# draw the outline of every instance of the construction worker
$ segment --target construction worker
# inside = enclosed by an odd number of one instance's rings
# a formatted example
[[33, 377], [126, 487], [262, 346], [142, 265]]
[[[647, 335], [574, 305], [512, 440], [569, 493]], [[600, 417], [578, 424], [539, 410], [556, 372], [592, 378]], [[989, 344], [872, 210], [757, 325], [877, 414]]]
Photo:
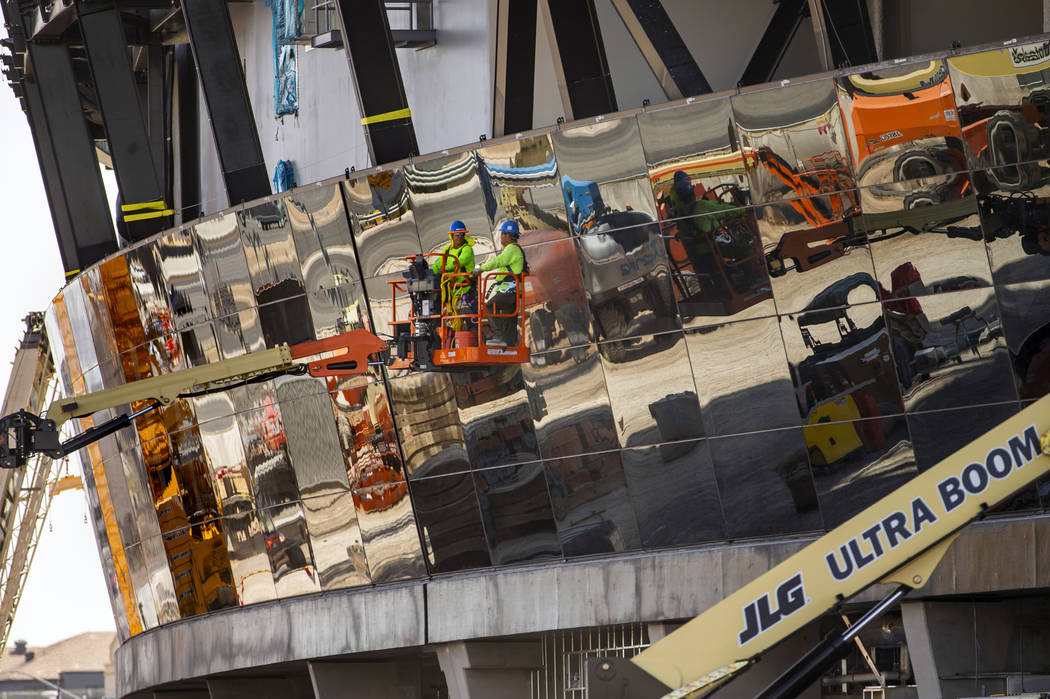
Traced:
[[714, 293], [717, 298], [729, 297], [729, 290], [719, 271], [717, 258], [718, 252], [711, 234], [728, 215], [727, 211], [735, 206], [697, 196], [689, 174], [679, 169], [674, 174], [673, 184], [668, 194], [669, 212], [675, 219], [676, 236], [683, 246], [696, 274], [705, 288]]
[[502, 249], [498, 255], [485, 263], [479, 269], [484, 272], [496, 270], [502, 272], [488, 280], [485, 303], [487, 311], [491, 314], [501, 314], [505, 317], [494, 317], [489, 320], [494, 334], [485, 344], [496, 347], [516, 346], [518, 342], [518, 318], [514, 315], [517, 311], [518, 276], [527, 271], [527, 264], [524, 253], [518, 242], [520, 235], [520, 228], [516, 221], [510, 220], [505, 222], [499, 227]]
[[[473, 307], [471, 302], [473, 285], [474, 260], [473, 239], [468, 236], [468, 229], [462, 221], [456, 220], [451, 223], [448, 234], [450, 241], [441, 252], [442, 256], [437, 257], [431, 265], [432, 272], [441, 275], [442, 302], [447, 316], [459, 315], [473, 312]], [[450, 318], [447, 324], [451, 330], [470, 330], [469, 323], [465, 324], [463, 318]]]

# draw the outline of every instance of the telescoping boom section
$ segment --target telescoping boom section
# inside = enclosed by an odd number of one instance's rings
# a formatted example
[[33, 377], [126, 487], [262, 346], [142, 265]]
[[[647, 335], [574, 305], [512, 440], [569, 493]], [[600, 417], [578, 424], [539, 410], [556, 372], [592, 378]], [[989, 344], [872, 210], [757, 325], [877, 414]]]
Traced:
[[[898, 586], [873, 612], [888, 608], [909, 590], [923, 587], [959, 531], [1002, 501], [1050, 471], [1050, 396], [1046, 396], [926, 471], [631, 659], [596, 658], [587, 667], [590, 698], [620, 697], [624, 699], [705, 696], [759, 658], [762, 653], [849, 598], [878, 582]], [[819, 677], [828, 664], [840, 656], [860, 627], [859, 621], [837, 637], [829, 637], [762, 693], [761, 697], [793, 697]]]

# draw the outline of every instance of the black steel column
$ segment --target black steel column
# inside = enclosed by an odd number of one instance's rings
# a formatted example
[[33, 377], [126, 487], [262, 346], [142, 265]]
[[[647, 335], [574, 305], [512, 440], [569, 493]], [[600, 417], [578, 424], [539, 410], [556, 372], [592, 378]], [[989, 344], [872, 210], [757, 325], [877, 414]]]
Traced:
[[673, 100], [710, 93], [712, 89], [663, 7], [660, 0], [612, 0], [615, 8], [632, 36], [668, 98]]
[[229, 201], [232, 205], [271, 194], [270, 183], [250, 102], [230, 17], [226, 2], [214, 0], [182, 0], [182, 9], [208, 111]]
[[172, 81], [170, 69], [171, 47], [159, 45], [151, 45], [143, 49], [147, 51], [147, 120], [151, 154], [157, 170], [158, 182], [164, 195], [165, 201], [174, 206], [171, 177], [171, 99]]
[[877, 62], [878, 58], [866, 0], [817, 0], [822, 4], [824, 13], [824, 24], [834, 66], [839, 67], [860, 65]]
[[181, 221], [186, 222], [198, 218], [200, 214], [200, 149], [199, 136], [197, 72], [190, 47], [186, 45], [177, 45], [174, 57], [178, 96], [179, 186], [180, 194], [178, 204], [181, 210]]
[[173, 211], [165, 196], [152, 153], [149, 135], [140, 110], [137, 86], [130, 62], [126, 35], [119, 11], [111, 1], [94, 2], [87, 0], [78, 0], [77, 7], [79, 21], [121, 198], [122, 234], [131, 241], [141, 240], [169, 226]]
[[497, 11], [497, 45], [495, 99], [493, 114], [493, 137], [530, 130], [532, 126], [534, 99], [537, 13], [537, 0], [499, 0]]
[[597, 15], [593, 0], [543, 0], [548, 22], [547, 26], [551, 39], [555, 69], [559, 76], [559, 82], [564, 85], [563, 97], [568, 119], [578, 119], [617, 111], [617, 105]]
[[373, 164], [377, 165], [403, 159], [418, 153], [418, 147], [385, 7], [383, 0], [336, 0], [335, 4], [343, 29], [343, 44], [353, 78], [367, 143]]
[[[45, 45], [24, 41], [24, 22], [17, 3], [2, 2], [3, 14], [16, 52], [26, 51], [28, 56], [27, 74], [20, 81], [25, 109], [32, 133], [61, 256], [67, 279], [118, 249], [93, 142], [86, 124], [68, 50], [62, 45]], [[57, 155], [61, 153], [61, 168]]]
[[808, 7], [807, 0], [780, 0], [774, 13], [740, 80], [740, 85], [750, 85], [763, 83], [772, 80], [787, 50], [804, 20], [808, 17]]

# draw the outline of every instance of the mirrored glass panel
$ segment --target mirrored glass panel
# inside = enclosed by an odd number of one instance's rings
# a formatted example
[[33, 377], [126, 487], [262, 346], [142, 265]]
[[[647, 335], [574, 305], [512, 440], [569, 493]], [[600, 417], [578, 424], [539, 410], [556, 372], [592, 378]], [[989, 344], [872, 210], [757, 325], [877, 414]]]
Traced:
[[320, 590], [307, 523], [301, 503], [293, 502], [259, 510], [259, 520], [278, 597], [288, 597], [315, 592]]
[[[804, 198], [757, 207], [755, 211], [777, 309], [781, 313], [794, 312], [820, 304], [842, 305], [845, 301], [835, 301], [832, 291], [856, 274], [873, 275], [873, 266], [866, 242], [867, 235], [860, 212], [858, 195], [855, 189], [834, 195]], [[850, 297], [847, 302], [854, 303], [873, 299]]]
[[230, 563], [234, 589], [241, 604], [248, 604], [271, 600], [277, 597], [274, 578], [262, 524], [256, 511], [249, 509], [230, 513], [224, 508], [222, 523]]
[[1040, 135], [1047, 125], [1047, 115], [1045, 109], [1050, 58], [1045, 49], [1045, 41], [1034, 44], [1016, 44], [998, 49], [947, 59], [955, 90], [960, 122], [972, 168], [995, 167], [995, 177], [1002, 184], [1010, 183], [1028, 186], [1031, 179], [1039, 176], [1038, 168], [1010, 166], [1047, 158], [1046, 142]]
[[131, 504], [127, 485], [125, 481], [123, 464], [119, 456], [109, 459], [102, 464], [106, 472], [106, 480], [109, 499], [114, 509], [115, 519], [121, 542], [125, 548], [142, 540], [138, 528], [136, 519]]
[[793, 386], [777, 319], [769, 318], [704, 328], [703, 332], [687, 332], [685, 336], [692, 373], [701, 401], [701, 413], [706, 433], [710, 435], [722, 435], [791, 426], [798, 423], [798, 413]]
[[991, 277], [978, 208], [978, 199], [973, 196], [969, 178], [963, 174], [947, 178], [935, 178], [860, 190], [864, 210], [863, 223], [868, 232], [868, 240], [877, 278], [881, 285], [880, 293], [885, 298], [920, 296], [963, 289], [991, 286]]
[[122, 353], [130, 349], [144, 345], [147, 338], [146, 331], [134, 289], [134, 284], [149, 285], [150, 280], [142, 276], [141, 267], [137, 267], [140, 278], [133, 283], [128, 256], [124, 254], [106, 260], [98, 267], [107, 302], [117, 350]]
[[158, 605], [146, 566], [145, 559], [139, 543], [123, 548], [123, 553], [127, 569], [137, 617], [143, 629], [155, 628], [159, 624]]
[[228, 359], [252, 352], [260, 351], [267, 348], [260, 320], [260, 314], [258, 309], [253, 308], [231, 315], [216, 319], [213, 324], [220, 355], [222, 359]]
[[412, 504], [408, 494], [408, 485], [403, 481], [352, 491], [369, 570], [372, 581], [376, 583], [422, 577], [427, 574]]
[[302, 279], [308, 293], [328, 289], [359, 280], [360, 274], [353, 245], [349, 218], [345, 209], [339, 184], [319, 184], [314, 187], [300, 188], [285, 198], [285, 212], [288, 219], [295, 248], [301, 264]]
[[409, 376], [392, 380], [388, 383], [394, 418], [398, 430], [407, 472], [411, 479], [468, 471], [471, 467], [456, 402], [456, 394], [450, 374], [420, 372]]
[[[1009, 284], [1050, 279], [1050, 265], [1047, 257], [1050, 253], [1050, 179], [1043, 177], [1028, 189], [996, 187], [977, 196], [981, 222], [995, 284]], [[989, 170], [972, 173], [973, 180], [977, 183], [992, 181]]]
[[365, 278], [373, 277], [402, 271], [407, 268], [406, 255], [421, 252], [421, 244], [417, 231], [404, 171], [399, 169], [378, 172], [343, 183], [350, 215], [359, 263]]
[[902, 409], [893, 354], [894, 334], [888, 331], [879, 302], [826, 308], [781, 317], [781, 331], [791, 371], [800, 416], [804, 424], [878, 417], [900, 413]]
[[160, 536], [152, 536], [141, 541], [140, 548], [149, 582], [155, 599], [159, 623], [163, 624], [172, 622], [182, 617], [178, 604], [172, 576], [169, 568], [165, 550]]
[[[320, 338], [328, 337], [359, 328], [371, 329], [371, 320], [369, 314], [369, 306], [365, 296], [363, 284], [355, 283], [312, 292], [307, 297], [315, 337]], [[387, 289], [382, 299], [388, 298], [391, 290]]]
[[345, 483], [348, 477], [351, 489], [358, 489], [406, 480], [391, 410], [384, 385], [359, 377], [350, 377], [336, 382], [330, 381], [331, 394], [324, 396], [329, 415], [334, 414], [333, 428], [337, 447], [341, 449], [342, 478]]
[[593, 336], [592, 318], [574, 244], [570, 236], [563, 231], [531, 231], [523, 234], [520, 240], [529, 266], [529, 272], [524, 283], [524, 305], [527, 316], [525, 326], [525, 343], [533, 353], [569, 346], [587, 345]]
[[997, 287], [1005, 340], [1009, 349], [1013, 372], [1019, 395], [1022, 400], [1036, 399], [1050, 392], [1050, 282], [1027, 283]]
[[235, 416], [244, 447], [244, 451], [258, 509], [262, 510], [299, 499], [299, 491], [295, 473], [288, 459], [287, 438], [281, 409], [272, 381], [259, 384], [252, 384], [231, 390], [234, 403], [239, 409]]
[[594, 345], [532, 355], [530, 364], [523, 366], [529, 400], [532, 405], [540, 453], [546, 459], [618, 449], [617, 433], [600, 358]]
[[890, 418], [829, 422], [807, 425], [803, 431], [825, 526], [831, 529], [841, 524], [916, 476], [918, 472], [906, 421], [902, 415]]
[[201, 272], [210, 301], [212, 317], [217, 318], [225, 317], [252, 306], [255, 301], [255, 297], [235, 212], [196, 223], [194, 230], [194, 240], [201, 266]]
[[1018, 409], [1016, 402], [991, 405], [983, 405], [951, 410], [909, 414], [907, 420], [913, 440], [916, 461], [920, 472], [927, 470], [1016, 413]]
[[[568, 227], [554, 147], [550, 135], [542, 134], [479, 148], [476, 153], [490, 231], [496, 228], [505, 220], [515, 220], [524, 234], [545, 233], [549, 235], [555, 231], [567, 232]], [[534, 239], [534, 235], [524, 235], [523, 244]]]
[[552, 135], [570, 227], [574, 234], [579, 234], [604, 221], [611, 229], [653, 220], [656, 214], [637, 120], [632, 117], [605, 121], [556, 131]]
[[794, 532], [819, 530], [823, 526], [802, 430], [796, 428], [748, 435], [707, 439], [711, 452], [729, 538], [775, 535]]
[[638, 526], [642, 547], [649, 548], [685, 545], [725, 539], [726, 532], [719, 492], [706, 439], [623, 450], [620, 456]]
[[[432, 158], [405, 166], [403, 172], [408, 184], [410, 204], [415, 216], [417, 230], [425, 253], [438, 253], [450, 245], [450, 223], [458, 220], [466, 226], [470, 240], [466, 243], [474, 248], [475, 240], [482, 243], [481, 249], [474, 250], [476, 254], [490, 251], [493, 227], [490, 221], [490, 213], [494, 206], [494, 200], [485, 196], [479, 171], [479, 158], [472, 150], [452, 155]], [[406, 254], [417, 251], [407, 248]]]
[[482, 519], [493, 565], [498, 565], [555, 558], [562, 555], [542, 463], [535, 462], [516, 466], [475, 471], [473, 475]]
[[906, 410], [924, 411], [1016, 400], [1017, 396], [1012, 379], [1009, 355], [1004, 337], [1000, 313], [993, 291], [989, 288], [940, 294], [922, 298], [886, 303], [886, 315]]
[[186, 363], [186, 367], [195, 367], [219, 361], [219, 350], [215, 335], [214, 327], [212, 321], [183, 331], [179, 333], [179, 341]]
[[127, 261], [129, 280], [140, 318], [145, 331], [146, 342], [174, 333], [176, 329], [173, 316], [169, 304], [168, 291], [156, 262], [154, 249], [157, 243], [153, 242], [128, 250], [125, 256]]
[[274, 381], [284, 431], [289, 462], [294, 471], [299, 492], [305, 498], [348, 491], [350, 486], [341, 448], [341, 435], [332, 416], [332, 406], [325, 382], [308, 376], [284, 376]]
[[143, 629], [143, 624], [138, 610], [127, 561], [124, 551], [115, 549], [112, 556], [114, 573], [110, 587], [114, 608], [119, 607], [120, 612], [116, 617], [126, 621], [126, 627], [121, 627], [121, 630], [126, 630], [129, 635], [139, 634]]
[[202, 272], [202, 263], [194, 242], [194, 228], [182, 228], [160, 236], [152, 248], [155, 265], [166, 290], [174, 327], [179, 331], [204, 323], [212, 318], [212, 310]]
[[[93, 338], [93, 332], [86, 307], [83, 288], [80, 284], [75, 283], [67, 286], [63, 291], [64, 305], [70, 325], [73, 343], [76, 348], [79, 363], [82, 374], [88, 372], [93, 368], [97, 368], [99, 360], [96, 354]], [[88, 389], [97, 391], [101, 386]]]
[[731, 98], [735, 126], [733, 136], [738, 142], [750, 182], [750, 200], [756, 203], [811, 196], [824, 192], [838, 192], [855, 188], [855, 182], [849, 155], [849, 144], [836, 92], [834, 80], [829, 78], [773, 89], [767, 89], [736, 95]]
[[281, 343], [292, 345], [316, 339], [314, 333], [314, 325], [310, 315], [310, 306], [308, 298], [304, 295], [299, 295], [277, 302], [258, 306], [257, 311], [265, 347], [273, 347]]
[[470, 466], [475, 469], [521, 462], [539, 460], [539, 455], [528, 389], [521, 369], [517, 364], [452, 373], [452, 383]]
[[838, 96], [849, 137], [859, 186], [869, 186], [933, 176], [967, 169], [955, 99], [946, 61], [938, 59], [922, 63], [912, 63], [845, 76], [838, 79]]
[[360, 529], [358, 524], [352, 495], [350, 491], [332, 490], [325, 494], [303, 499], [302, 505], [310, 539], [310, 544], [320, 588], [327, 590], [368, 584], [370, 580]]
[[467, 472], [448, 476], [415, 480], [412, 485], [412, 498], [430, 572], [435, 574], [491, 566], [491, 561], [483, 527], [472, 475]]
[[[64, 395], [72, 395], [74, 391], [73, 382], [75, 378], [80, 384], [80, 389], [84, 390], [75, 349], [72, 343], [72, 334], [65, 308], [64, 293], [60, 292], [51, 303], [44, 318], [46, 331], [49, 338], [49, 348], [55, 367], [55, 375], [62, 388]], [[71, 362], [75, 363], [75, 368], [71, 366]]]
[[562, 551], [566, 557], [623, 552], [641, 547], [641, 539], [637, 518], [630, 496], [619, 450], [544, 461], [546, 476]]
[[221, 519], [208, 519], [191, 526], [165, 533], [162, 539], [170, 570], [181, 615], [185, 617], [238, 605], [238, 600], [233, 581], [233, 575]]
[[[92, 329], [91, 334], [95, 354], [100, 366], [115, 363], [117, 354], [105, 293], [98, 267], [93, 267], [80, 275], [79, 281], [83, 294], [88, 323]], [[106, 382], [113, 373], [104, 371], [103, 375], [104, 387], [110, 387], [116, 384]]]
[[683, 372], [689, 361], [685, 340], [681, 331], [639, 338], [638, 351], [620, 359], [613, 342], [598, 346], [616, 429], [616, 435], [621, 447], [631, 447], [703, 437], [704, 431], [696, 389], [688, 375]]
[[305, 294], [301, 267], [292, 237], [291, 227], [285, 211], [286, 201], [278, 198], [236, 213], [250, 279], [256, 303], [261, 305]]
[[254, 497], [245, 452], [236, 418], [234, 405], [229, 393], [217, 393], [192, 399], [193, 408], [196, 416], [201, 442], [209, 472], [222, 513], [228, 515], [255, 510]]

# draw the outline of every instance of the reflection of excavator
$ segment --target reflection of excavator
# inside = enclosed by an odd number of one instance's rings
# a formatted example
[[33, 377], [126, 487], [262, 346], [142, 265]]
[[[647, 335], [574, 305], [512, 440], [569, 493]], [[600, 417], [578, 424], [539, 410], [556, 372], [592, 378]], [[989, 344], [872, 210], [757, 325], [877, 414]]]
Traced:
[[893, 584], [894, 590], [849, 627], [828, 636], [759, 695], [763, 699], [797, 697], [833, 663], [848, 652], [858, 634], [909, 591], [923, 587], [961, 529], [993, 507], [1050, 471], [1050, 400], [1047, 396], [929, 469], [632, 658], [599, 657], [588, 660], [588, 694], [593, 699], [655, 699], [677, 689], [675, 696], [708, 696], [751, 665], [775, 645], [875, 583]]

